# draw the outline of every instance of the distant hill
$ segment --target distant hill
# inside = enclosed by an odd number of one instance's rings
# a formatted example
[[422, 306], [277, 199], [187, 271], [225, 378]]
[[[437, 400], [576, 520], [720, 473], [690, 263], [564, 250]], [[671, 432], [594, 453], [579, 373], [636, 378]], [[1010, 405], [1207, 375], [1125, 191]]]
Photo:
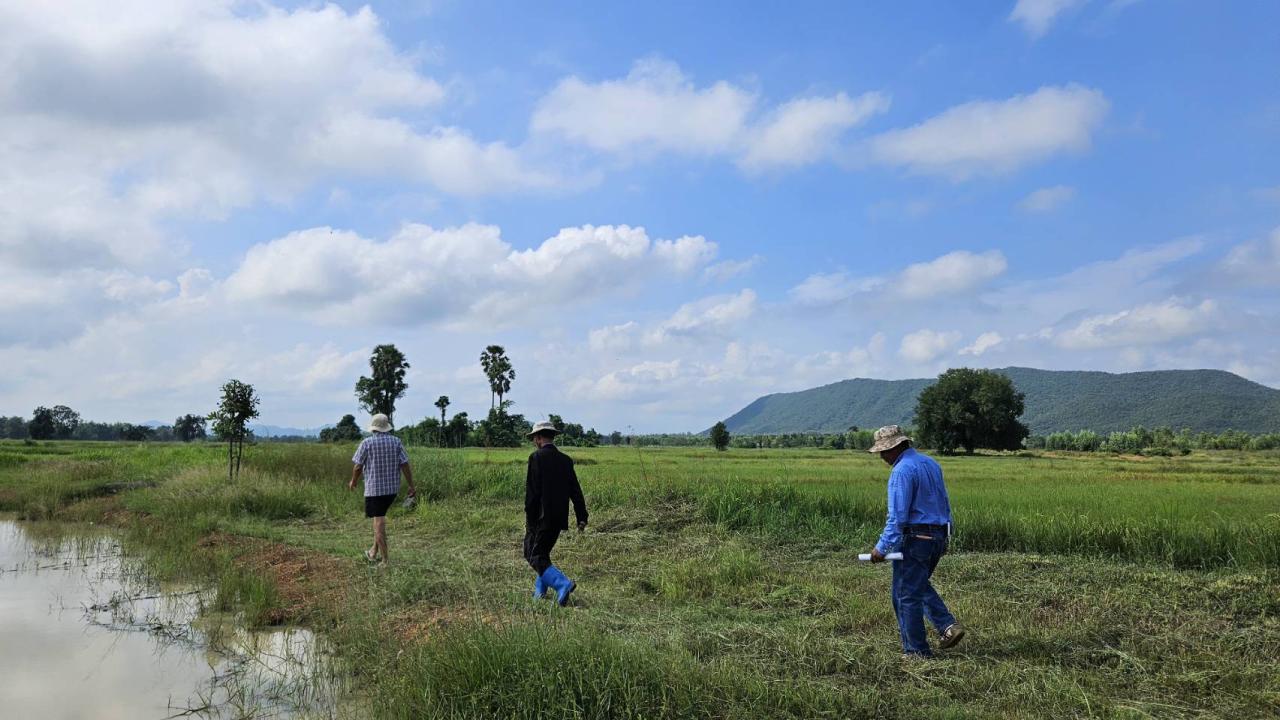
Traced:
[[[1089, 371], [1053, 371], [1012, 367], [995, 370], [1008, 376], [1026, 397], [1026, 411], [1022, 418], [1034, 435], [1067, 430], [1091, 429], [1100, 432], [1126, 430], [1137, 425], [1215, 432], [1232, 429], [1253, 433], [1280, 432], [1280, 391], [1221, 370], [1174, 370], [1115, 374]], [[888, 424], [911, 424], [918, 392], [935, 382], [933, 378], [890, 381], [858, 378], [797, 392], [768, 395], [758, 399], [724, 421], [732, 434], [773, 434], [791, 432], [841, 432], [852, 426], [873, 428]]]
[[319, 433], [322, 428], [305, 428], [285, 427], [270, 425], [250, 424], [247, 428], [259, 437], [318, 437]]

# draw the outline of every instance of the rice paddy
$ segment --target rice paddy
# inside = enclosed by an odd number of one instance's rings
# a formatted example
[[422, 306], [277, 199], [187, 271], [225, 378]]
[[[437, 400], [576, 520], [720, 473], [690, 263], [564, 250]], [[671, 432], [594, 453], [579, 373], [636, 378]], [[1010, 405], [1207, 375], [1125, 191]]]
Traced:
[[[302, 622], [324, 632], [365, 695], [356, 704], [377, 718], [1144, 717], [1260, 717], [1280, 710], [1280, 455], [1266, 452], [1198, 452], [1185, 457], [1152, 458], [1044, 453], [941, 458], [956, 519], [954, 549], [941, 563], [934, 582], [971, 635], [928, 665], [902, 665], [889, 599], [889, 571], [854, 560], [875, 540], [883, 522], [886, 467], [872, 455], [841, 451], [571, 448], [592, 511], [589, 532], [564, 536], [554, 558], [581, 586], [569, 609], [529, 600], [532, 575], [519, 556], [525, 450], [410, 450], [423, 502], [389, 515], [391, 565], [375, 569], [358, 557], [370, 539], [357, 494], [346, 491], [351, 446], [267, 445], [249, 448], [240, 480], [228, 484], [220, 445], [0, 443], [0, 509], [28, 519], [113, 521], [159, 574], [205, 581], [257, 623]], [[244, 545], [209, 538], [244, 538], [309, 559], [287, 573], [268, 561], [250, 562]]]

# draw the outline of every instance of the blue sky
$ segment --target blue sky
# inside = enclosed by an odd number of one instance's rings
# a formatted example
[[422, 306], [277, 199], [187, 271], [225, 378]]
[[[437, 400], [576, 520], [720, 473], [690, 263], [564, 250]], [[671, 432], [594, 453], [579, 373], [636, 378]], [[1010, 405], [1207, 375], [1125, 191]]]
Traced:
[[0, 3], [0, 132], [0, 285], [11, 300], [0, 309], [0, 414], [28, 414], [36, 404], [67, 403], [92, 419], [140, 421], [211, 409], [222, 381], [233, 376], [259, 387], [266, 423], [315, 427], [357, 410], [351, 390], [374, 344], [395, 342], [414, 365], [398, 421], [430, 415], [440, 393], [475, 417], [490, 400], [476, 360], [485, 344], [504, 343], [516, 365], [515, 410], [538, 417], [554, 412], [604, 430], [701, 430], [760, 395], [857, 377], [924, 377], [958, 365], [1123, 371], [1213, 366], [1280, 387], [1280, 11], [1272, 2], [1207, 4], [1150, 0], [1013, 0], [979, 3], [670, 3], [290, 3], [181, 1], [161, 3]]

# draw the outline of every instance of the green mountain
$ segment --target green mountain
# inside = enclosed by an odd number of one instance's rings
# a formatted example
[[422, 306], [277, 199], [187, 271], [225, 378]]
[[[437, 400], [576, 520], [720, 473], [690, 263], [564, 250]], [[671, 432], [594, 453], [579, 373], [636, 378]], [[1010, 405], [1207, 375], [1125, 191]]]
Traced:
[[[1026, 411], [1022, 418], [1034, 434], [1091, 429], [1100, 432], [1126, 430], [1137, 425], [1215, 432], [1232, 429], [1253, 433], [1280, 432], [1280, 391], [1221, 370], [1174, 370], [1115, 374], [1089, 371], [1053, 371], [1014, 367], [995, 370], [1008, 376], [1026, 397]], [[873, 428], [888, 424], [911, 425], [918, 392], [933, 383], [933, 379], [884, 380], [854, 379], [797, 392], [763, 396], [724, 421], [732, 434], [772, 434], [792, 432], [842, 432], [851, 426]]]

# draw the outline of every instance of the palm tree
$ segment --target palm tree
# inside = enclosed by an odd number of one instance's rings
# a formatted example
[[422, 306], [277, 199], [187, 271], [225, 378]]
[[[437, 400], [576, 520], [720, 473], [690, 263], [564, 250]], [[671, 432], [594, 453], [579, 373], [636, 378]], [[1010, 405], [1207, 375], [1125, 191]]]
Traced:
[[[482, 353], [480, 357], [482, 368], [488, 380], [491, 390], [491, 409], [501, 406], [503, 396], [509, 392], [513, 381], [516, 375], [509, 358], [505, 354], [505, 349], [499, 345], [489, 345]], [[496, 396], [497, 403], [493, 402]]]
[[441, 395], [434, 403], [435, 407], [439, 408], [441, 412], [441, 426], [443, 427], [446, 422], [446, 410], [450, 403], [449, 397], [445, 395]]

